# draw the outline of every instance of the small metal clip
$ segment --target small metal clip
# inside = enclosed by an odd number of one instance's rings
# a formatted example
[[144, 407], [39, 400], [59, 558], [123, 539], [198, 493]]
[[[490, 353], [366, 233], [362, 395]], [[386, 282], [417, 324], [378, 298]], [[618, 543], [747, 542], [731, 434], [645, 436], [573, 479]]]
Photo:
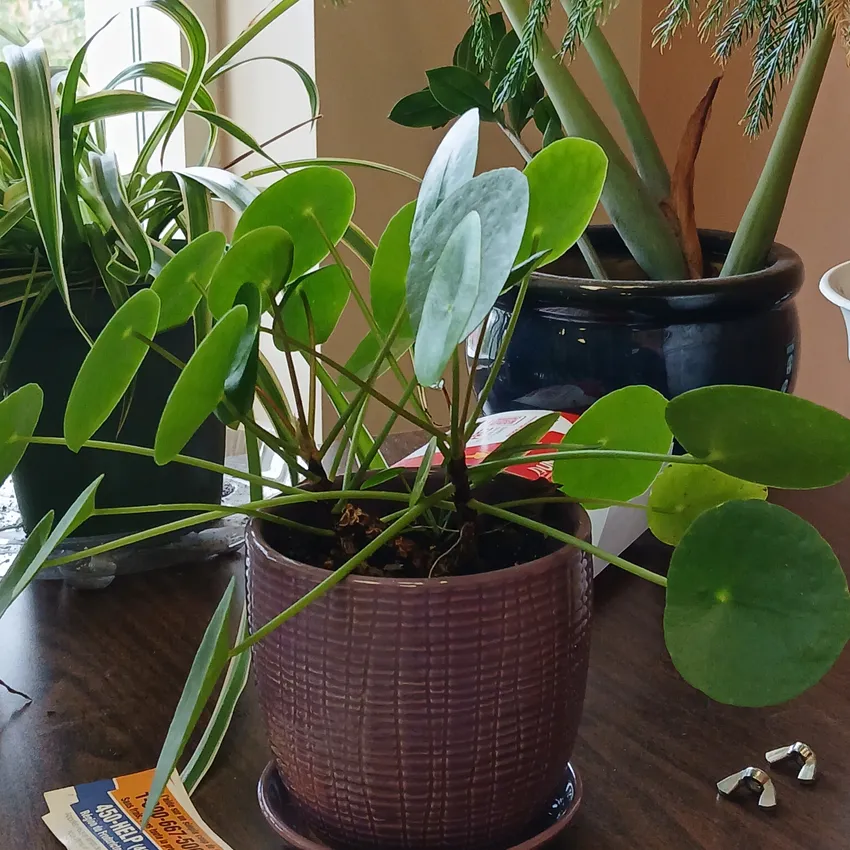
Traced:
[[740, 789], [744, 789], [752, 793], [759, 794], [758, 806], [763, 809], [771, 809], [777, 804], [775, 787], [769, 775], [761, 769], [756, 767], [749, 767], [739, 772], [731, 775], [717, 783], [717, 789], [722, 796], [730, 796]]
[[766, 760], [771, 764], [780, 763], [792, 758], [801, 767], [797, 777], [799, 781], [808, 784], [813, 783], [817, 777], [817, 761], [815, 753], [809, 746], [801, 742], [797, 742], [790, 746], [776, 749], [765, 753]]

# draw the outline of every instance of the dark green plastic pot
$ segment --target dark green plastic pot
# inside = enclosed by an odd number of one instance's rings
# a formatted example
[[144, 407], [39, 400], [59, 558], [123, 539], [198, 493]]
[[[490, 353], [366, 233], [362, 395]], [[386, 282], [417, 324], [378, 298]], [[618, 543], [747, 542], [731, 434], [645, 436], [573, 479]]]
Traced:
[[[176, 463], [158, 467], [151, 458], [84, 448], [76, 455], [65, 447], [30, 445], [13, 475], [15, 490], [25, 529], [28, 533], [50, 509], [60, 516], [97, 475], [105, 475], [96, 495], [98, 508], [170, 503], [221, 503], [222, 475]], [[52, 293], [30, 323], [13, 357], [5, 388], [7, 393], [33, 381], [44, 390], [44, 407], [35, 433], [44, 436], [62, 436], [66, 400], [89, 347], [71, 321], [60, 295]], [[130, 412], [119, 432], [121, 405], [93, 438], [152, 448], [161, 412], [178, 375], [176, 367], [151, 351], [137, 374]], [[75, 532], [75, 536], [110, 535], [136, 531], [176, 519], [179, 513], [158, 513], [90, 518]], [[74, 312], [92, 337], [96, 337], [114, 311], [102, 285], [74, 292]], [[224, 457], [225, 427], [213, 416], [203, 424], [182, 453], [222, 464]], [[195, 348], [191, 323], [159, 335], [156, 341], [185, 363]], [[18, 307], [14, 305], [0, 309], [0, 344], [5, 351], [13, 333]]]

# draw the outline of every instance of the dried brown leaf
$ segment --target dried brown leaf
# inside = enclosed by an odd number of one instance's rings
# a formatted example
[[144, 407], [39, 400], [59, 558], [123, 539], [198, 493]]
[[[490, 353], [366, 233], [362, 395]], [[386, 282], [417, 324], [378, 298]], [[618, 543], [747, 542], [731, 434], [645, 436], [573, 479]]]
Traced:
[[707, 91], [690, 117], [678, 149], [676, 163], [671, 182], [671, 198], [662, 203], [662, 209], [676, 227], [691, 278], [695, 279], [704, 276], [704, 263], [695, 216], [694, 197], [695, 166], [711, 111], [712, 105], [722, 76], [718, 76], [711, 83]]

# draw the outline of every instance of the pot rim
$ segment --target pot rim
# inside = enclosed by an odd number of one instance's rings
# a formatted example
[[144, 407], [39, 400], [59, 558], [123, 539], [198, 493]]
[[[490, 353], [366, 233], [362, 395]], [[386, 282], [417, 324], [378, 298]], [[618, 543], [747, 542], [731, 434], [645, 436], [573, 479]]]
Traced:
[[[500, 581], [499, 575], [509, 573], [513, 576], [538, 573], [550, 569], [554, 563], [568, 557], [572, 551], [591, 557], [571, 544], [566, 544], [545, 555], [534, 560], [496, 570], [467, 575], [418, 579], [390, 577], [377, 577], [349, 574], [343, 581], [357, 585], [376, 585], [395, 586], [416, 589], [450, 586], [466, 586], [485, 585]], [[329, 570], [304, 563], [286, 556], [269, 543], [262, 529], [263, 521], [261, 517], [251, 519], [246, 530], [246, 547], [250, 567], [250, 553], [252, 546], [258, 549], [268, 564], [272, 564], [278, 569], [294, 570], [315, 580], [317, 584], [332, 574]], [[580, 539], [591, 541], [591, 520], [585, 509], [578, 503], [564, 503], [563, 507], [577, 521], [569, 533]]]
[[[574, 291], [604, 297], [607, 293], [614, 296], [629, 295], [659, 295], [672, 296], [683, 295], [700, 296], [727, 292], [732, 289], [763, 287], [766, 280], [773, 280], [786, 275], [795, 282], [789, 288], [789, 295], [798, 292], [803, 282], [803, 260], [795, 251], [782, 243], [774, 242], [768, 254], [767, 265], [763, 269], [742, 275], [702, 278], [691, 280], [621, 280], [597, 281], [593, 279], [558, 274], [541, 270], [533, 272], [529, 287], [543, 291], [550, 289]], [[702, 239], [711, 243], [731, 243], [735, 234], [729, 231], [700, 228], [699, 232]], [[595, 233], [602, 235], [617, 233], [612, 225], [594, 225], [587, 229], [591, 236]]]
[[850, 270], [850, 261], [845, 261], [830, 268], [823, 275], [819, 283], [819, 289], [822, 295], [829, 301], [842, 309], [846, 309], [850, 308], [850, 299], [842, 293], [842, 287], [836, 286], [836, 279], [840, 277], [844, 272]]

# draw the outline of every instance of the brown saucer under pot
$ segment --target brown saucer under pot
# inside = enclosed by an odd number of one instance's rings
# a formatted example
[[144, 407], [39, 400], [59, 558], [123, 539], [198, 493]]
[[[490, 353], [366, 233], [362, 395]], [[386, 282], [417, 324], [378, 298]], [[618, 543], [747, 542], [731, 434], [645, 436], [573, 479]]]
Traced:
[[[287, 844], [297, 850], [330, 850], [329, 846], [313, 835], [280, 779], [275, 763], [271, 761], [264, 770], [258, 783], [258, 798], [261, 810], [268, 823]], [[569, 826], [579, 809], [584, 791], [579, 774], [570, 763], [567, 767], [560, 792], [547, 809], [529, 828], [524, 838], [506, 848], [494, 848], [494, 850], [535, 850], [543, 847], [553, 840]]]
[[[353, 575], [258, 644], [253, 651], [254, 670], [274, 760], [289, 799], [311, 832], [328, 844], [353, 850], [471, 850], [528, 845], [522, 843], [563, 793], [584, 699], [590, 644], [592, 573], [590, 559], [574, 548], [549, 541], [549, 555], [505, 569], [457, 577], [414, 580]], [[286, 558], [286, 528], [254, 519], [246, 536], [251, 629], [264, 624], [328, 576], [327, 571]], [[586, 540], [590, 537], [590, 521], [580, 505], [546, 505], [544, 521]], [[522, 498], [530, 483], [513, 476], [502, 476], [513, 498]]]

